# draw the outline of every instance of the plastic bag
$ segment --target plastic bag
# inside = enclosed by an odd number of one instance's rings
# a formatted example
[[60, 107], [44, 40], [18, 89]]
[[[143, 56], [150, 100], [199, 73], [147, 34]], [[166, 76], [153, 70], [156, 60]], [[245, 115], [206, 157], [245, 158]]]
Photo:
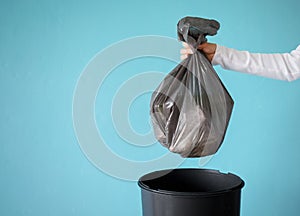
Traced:
[[178, 153], [183, 157], [199, 157], [211, 155], [217, 152], [224, 138], [234, 103], [231, 97], [219, 78], [212, 66], [203, 53], [195, 49], [201, 43], [206, 41], [206, 35], [215, 35], [219, 27], [218, 21], [191, 17], [187, 17], [180, 20], [177, 26], [179, 39], [186, 42], [194, 48], [194, 53], [184, 60], [168, 74], [153, 93], [151, 98], [150, 111], [155, 137], [160, 143], [174, 153]]

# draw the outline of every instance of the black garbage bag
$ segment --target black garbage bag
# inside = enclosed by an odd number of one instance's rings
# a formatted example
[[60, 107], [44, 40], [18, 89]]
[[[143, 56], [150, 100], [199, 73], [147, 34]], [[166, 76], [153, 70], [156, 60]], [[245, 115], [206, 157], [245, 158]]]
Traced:
[[206, 41], [206, 35], [215, 35], [220, 26], [217, 21], [194, 17], [185, 17], [178, 22], [177, 26], [178, 36], [179, 40], [186, 42], [194, 49], [194, 53], [184, 60], [171, 71], [164, 79], [153, 93], [151, 99], [151, 118], [156, 139], [164, 146], [174, 153], [178, 153], [183, 157], [199, 157], [211, 155], [216, 153], [223, 141], [231, 114], [234, 102], [209, 61], [201, 51], [197, 50], [198, 45]]

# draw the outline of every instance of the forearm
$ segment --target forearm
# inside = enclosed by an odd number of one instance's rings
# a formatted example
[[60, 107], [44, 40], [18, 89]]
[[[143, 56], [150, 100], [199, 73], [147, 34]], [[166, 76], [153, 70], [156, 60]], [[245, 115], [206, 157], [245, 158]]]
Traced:
[[225, 69], [248, 73], [276, 79], [292, 81], [300, 77], [300, 46], [295, 50], [290, 53], [276, 54], [269, 54], [251, 53], [247, 51], [240, 51], [222, 46], [218, 45], [212, 62], [215, 65], [221, 65]]

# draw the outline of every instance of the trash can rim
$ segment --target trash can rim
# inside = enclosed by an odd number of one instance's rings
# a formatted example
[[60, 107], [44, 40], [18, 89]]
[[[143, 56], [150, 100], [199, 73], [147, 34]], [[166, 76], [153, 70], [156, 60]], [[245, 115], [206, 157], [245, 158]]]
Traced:
[[[218, 195], [232, 192], [236, 190], [240, 190], [244, 187], [245, 183], [240, 177], [234, 174], [229, 172], [227, 173], [223, 173], [218, 170], [209, 169], [189, 168], [178, 168], [174, 169], [169, 169], [154, 171], [144, 175], [143, 176], [139, 178], [138, 183], [139, 187], [144, 190], [154, 193], [169, 195], [176, 196], [201, 196], [205, 197], [210, 196], [218, 196]], [[165, 173], [167, 174], [173, 171], [179, 171], [177, 170], [194, 171], [201, 171], [213, 174], [220, 175], [229, 175], [239, 180], [239, 184], [237, 184], [229, 188], [228, 188], [221, 190], [212, 191], [200, 192], [197, 191], [193, 192], [174, 191], [159, 189], [155, 189], [151, 188], [145, 184], [143, 179], [152, 175], [159, 173]]]

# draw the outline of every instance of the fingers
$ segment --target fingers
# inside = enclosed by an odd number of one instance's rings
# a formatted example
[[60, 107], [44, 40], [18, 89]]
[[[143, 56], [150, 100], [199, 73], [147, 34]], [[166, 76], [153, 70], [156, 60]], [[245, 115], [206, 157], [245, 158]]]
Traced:
[[180, 58], [182, 60], [186, 59], [188, 56], [189, 55], [181, 55]]
[[183, 60], [187, 58], [189, 56], [187, 55], [193, 54], [193, 51], [187, 43], [184, 42], [182, 43], [184, 48], [180, 50], [180, 55], [181, 53], [180, 59]]
[[191, 49], [187, 48], [185, 49], [181, 49], [180, 52], [181, 55], [180, 58], [182, 60], [186, 59], [188, 56], [188, 55], [193, 54], [193, 51]]
[[193, 54], [193, 51], [189, 48], [184, 48], [186, 49], [181, 49], [180, 52], [180, 54]]
[[186, 42], [182, 42], [183, 47], [187, 48], [191, 48], [190, 47]]
[[[207, 58], [211, 61], [215, 53], [216, 49], [216, 44], [205, 42], [207, 43], [203, 43], [198, 46], [198, 50], [200, 50], [205, 54]], [[181, 57], [180, 55], [181, 60], [187, 59], [188, 55], [193, 54], [193, 50], [187, 43], [183, 42], [182, 45], [183, 45], [183, 49], [180, 50]]]

